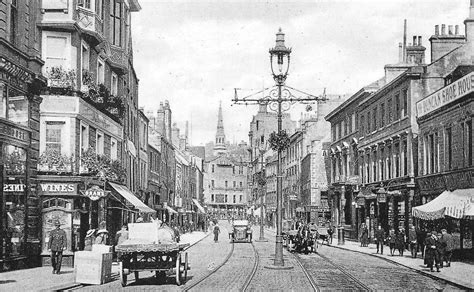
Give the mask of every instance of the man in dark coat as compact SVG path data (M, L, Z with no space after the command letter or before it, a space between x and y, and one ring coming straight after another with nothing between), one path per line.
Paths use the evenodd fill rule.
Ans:
M58 219L55 223L56 229L52 230L49 235L48 250L52 251L51 252L51 259L53 270L52 274L60 274L62 260L62 256L63 250L67 249L67 239L66 234L64 230L60 229L61 224Z
M411 224L408 236L409 244L412 257L412 258L416 258L417 256L417 250L418 246L417 241L417 234L414 226L412 225Z
M447 268L451 266L450 265L452 254L454 247L454 240L451 234L447 233L447 229L442 229L442 234L439 240L441 244L441 249L442 251L440 255L441 257L440 262L441 260L441 267L443 267L443 263L445 260Z
M380 224L379 223L378 228L375 232L375 237L377 248L377 253L379 253L379 247L380 249L380 253L383 254L383 249L385 237L385 232Z
M430 269L432 273L434 264L438 273L439 271L439 257L438 248L439 244L438 239L436 233L436 231L432 231L431 235L430 236L426 238L424 243L426 251L425 252L425 259L427 264Z

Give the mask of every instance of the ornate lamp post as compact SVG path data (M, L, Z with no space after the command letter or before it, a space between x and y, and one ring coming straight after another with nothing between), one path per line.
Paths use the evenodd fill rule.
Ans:
M282 131L282 112L289 110L292 104L297 103L313 103L319 100L325 100L325 97L317 97L285 85L286 80L289 68L291 48L286 47L284 41L284 34L280 28L276 36L276 45L269 50L271 67L273 79L276 83L274 86L255 93L244 98L237 98L237 88L235 91L234 103L238 103L247 105L252 104L268 105L269 109L277 113L277 133L273 133L270 137L269 142L272 149L277 151L277 194L276 192L277 202L276 210L277 220L276 240L275 249L275 256L273 266L266 266L269 268L274 268L278 269L285 268L293 268L290 266L285 266L283 256L282 221L282 168L281 155L283 150L288 146L289 142L288 136L285 131ZM297 97L293 95L292 91L305 95L307 97ZM262 96L262 91L265 96L258 98L253 96Z

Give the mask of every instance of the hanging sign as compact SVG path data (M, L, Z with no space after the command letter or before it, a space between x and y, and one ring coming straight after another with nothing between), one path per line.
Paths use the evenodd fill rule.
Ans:
M80 191L82 192L84 196L88 197L92 200L95 201L101 198L106 196L106 192L98 186L94 186L84 191Z

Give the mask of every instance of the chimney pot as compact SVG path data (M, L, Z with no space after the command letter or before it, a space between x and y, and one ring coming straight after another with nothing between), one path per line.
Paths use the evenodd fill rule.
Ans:
M455 25L455 35L459 35L459 25Z
M413 46L416 46L417 44L417 36L413 36Z
M438 36L439 34L439 25L435 25L435 35Z
M449 25L448 28L448 34L451 35L453 34L453 25Z
M446 25L444 24L442 24L441 29L441 35L445 35L446 29L445 31Z
M422 46L422 36L418 36L418 46Z

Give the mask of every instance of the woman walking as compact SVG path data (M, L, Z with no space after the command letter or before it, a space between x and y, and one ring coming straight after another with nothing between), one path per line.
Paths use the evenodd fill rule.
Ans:
M368 245L368 229L365 223L363 223L361 224L360 233L360 238L361 246L363 247L367 247Z
M399 252L399 255L402 257L405 249L405 233L403 228L399 228L399 231L397 235L396 236L396 246Z
M393 257L396 246L396 236L394 228L390 229L388 238L387 238L389 245L391 257L392 255Z

